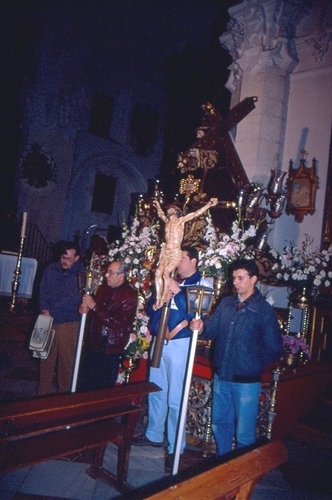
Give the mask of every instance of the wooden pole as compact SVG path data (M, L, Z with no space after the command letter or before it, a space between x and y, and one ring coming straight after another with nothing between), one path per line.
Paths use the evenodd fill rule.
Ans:
M169 301L164 303L162 310L157 333L154 346L153 354L151 362L151 367L155 368L159 368L165 337L166 329L168 325L168 321L170 312L170 305L171 301Z

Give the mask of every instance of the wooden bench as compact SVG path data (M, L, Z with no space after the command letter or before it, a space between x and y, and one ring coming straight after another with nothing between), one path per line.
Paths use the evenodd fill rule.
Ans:
M126 482L130 449L130 445L140 413L144 408L146 397L148 393L160 390L155 384L148 382L141 382L120 386L110 389L81 393L60 395L3 405L0 409L0 474L44 461L59 458L88 450L94 450L94 460L87 473L94 478L99 478L122 493L133 489ZM102 464L105 447L110 442L115 443L118 447L117 476L102 468Z
M233 499L240 500L249 499L257 482L268 472L287 461L287 451L282 442L277 440L259 445L257 444L229 454L223 458L208 459L197 467L189 468L178 474L153 483L143 488L138 489L122 498L126 500L134 499L155 500L229 500Z

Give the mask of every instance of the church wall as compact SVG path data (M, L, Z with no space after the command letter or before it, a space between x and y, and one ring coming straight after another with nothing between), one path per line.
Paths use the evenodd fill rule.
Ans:
M289 243L300 246L306 233L314 240L313 247L320 247L331 134L332 110L331 80L332 76L332 48L331 43L332 21L331 9L326 2L304 2L300 5L295 2L274 2L270 0L245 1L228 10L232 19L229 25L229 31L221 36L220 41L233 57L229 81L226 85L232 93L231 108L247 96L257 96L256 109L240 122L235 132L235 144L250 181L261 182L266 186L270 174L269 169L281 169L288 172L289 160L293 160L293 167L298 167L302 148L306 151L307 166L310 167L314 156L317 160L318 189L316 193L315 211L313 215L305 215L302 223L295 222L294 216L284 213L277 219L267 242L281 251ZM276 306L287 307L287 292L283 287L272 291Z
M309 234L314 241L314 246L320 247L322 232L322 220L325 200L326 182L328 167L332 117L332 95L329 83L332 77L332 67L296 73L291 76L291 91L288 108L288 115L285 139L285 148L283 160L283 170L288 170L289 160L293 159L293 167L298 167L302 148L306 151L307 167L311 167L313 157L317 159L316 168L316 173L318 177L318 187L316 194L315 213L306 215L301 224L295 222L293 214L289 216L283 215L276 225L273 236L274 245L282 249L286 242L291 240L299 244L303 239L305 234Z
M306 215L301 225L293 220L295 216L283 214L276 222L268 242L280 250L290 239L296 244L300 244L305 233L309 234L320 247L331 130L332 108L331 103L332 49L329 41L332 28L331 12L324 2L305 3L295 16L297 5L287 10L286 4L280 5L276 2L264 0L244 1L228 10L231 17L230 30L221 36L220 40L233 56L230 78L226 85L233 92L231 108L246 97L255 95L258 99L256 107L237 127L235 134L235 145L251 182L261 182L266 186L272 167L288 171L290 158L294 162L293 167L298 167L302 148L307 151L307 166L311 166L312 158L316 156L319 187L316 193L316 209L314 215ZM286 39L287 32L298 33L298 37Z
M78 230L82 236L84 229L93 224L106 228L110 225L120 225L128 217L132 193L146 191L149 178L156 176L159 170L162 152L162 137L160 132L153 153L147 158L135 154L131 148L129 140L129 131L133 97L129 92L116 95L109 139L103 139L87 132L89 117L89 99L73 100L66 100L66 95L52 94L52 107L46 105L45 91L28 101L31 105L27 116L25 144L22 150L22 158L25 148L37 143L52 156L56 167L56 182L48 182L46 187L30 187L24 179L18 179L18 200L19 212L28 211L29 222L37 225L48 243L53 243L61 239L72 239ZM96 171L118 179L113 215L91 212L92 195ZM140 97L136 93L135 102ZM66 101L66 106L58 105ZM62 121L65 114L67 121Z
M138 165L126 154L119 148L113 148L108 144L98 148L86 147L86 142L89 142L88 134L79 138L84 145L84 153L77 147L78 155L75 161L75 171L72 178L66 200L66 210L62 234L65 239L70 238L74 226L82 235L87 227L93 224L97 224L99 228L107 229L108 225L120 225L128 219L129 210L131 202L131 193L140 192L145 192L147 188L147 180ZM96 173L116 178L116 188L113 211L112 215L91 211L93 194L94 180Z
M28 222L37 225L48 243L56 242L60 239L72 239L77 230L81 233L91 224L106 227L110 224L119 224L128 216L131 192L146 191L149 178L156 176L161 162L162 148L161 124L157 130L157 140L150 155L145 157L135 153L130 142L130 123L133 106L138 103L142 105L148 104L152 110L159 113L159 125L163 122L165 111L165 96L157 79L152 80L141 59L133 57L129 60L131 45L126 43L127 33L118 25L110 27L111 16L119 11L109 4L104 11L91 3L91 10L86 8L78 9L65 3L45 6L40 24L40 43L35 45L34 57L38 62L34 80L27 83L22 95L22 105L26 109L22 128L22 155L35 142L52 157L56 170L56 179L47 182L47 186L25 186L27 179L21 179L19 171L16 187L18 213L28 211ZM91 212L91 203L96 170L110 176L115 172L119 179L113 215ZM96 91L114 102L109 134L106 139L88 133L93 96ZM142 82L139 72L147 76Z
M43 151L48 152L54 161L56 170L56 178L55 182L48 182L46 187L40 187L30 186L26 179L19 179L19 197L18 199L19 211L28 211L28 222L36 224L41 232L49 243L57 241L60 237L62 229L62 224L65 208L65 203L68 187L70 182L74 151L74 143L60 135L52 133L43 133L40 131L33 131L29 136L28 146L35 143L41 145Z

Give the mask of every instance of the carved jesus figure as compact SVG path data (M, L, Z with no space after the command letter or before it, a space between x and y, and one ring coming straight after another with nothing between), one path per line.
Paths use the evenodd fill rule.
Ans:
M185 223L199 216L211 207L217 205L219 199L215 198L211 198L211 200L204 206L196 211L183 216L180 209L175 206L170 206L166 216L157 200L153 201L156 207L158 216L165 222L165 241L161 247L161 251L157 268L155 275L156 293L156 301L154 307L156 309L160 308L167 301L170 282L171 274L178 266L181 260L182 255L181 246L184 234Z

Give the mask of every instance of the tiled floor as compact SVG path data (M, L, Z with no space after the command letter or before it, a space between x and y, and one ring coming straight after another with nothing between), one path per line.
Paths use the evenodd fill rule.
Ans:
M0 500L22 500L48 498L65 498L73 500L101 500L121 497L120 493L99 480L94 480L85 473L89 464L65 460L53 460L0 476ZM332 499L332 450L321 448L306 444L289 441L285 443L289 454L289 459L287 463L267 474L256 487L252 496L253 500L325 500ZM1 364L0 399L2 404L13 399L26 398L35 394L36 386L36 364L29 355L19 356L4 356L0 360ZM132 446L130 455L128 483L136 488L164 477L164 452L162 448ZM181 459L182 464L193 465L202 459L202 453L197 449L189 447ZM104 459L104 467L114 472L117 450L115 445L109 444ZM141 421L138 430L143 430Z

